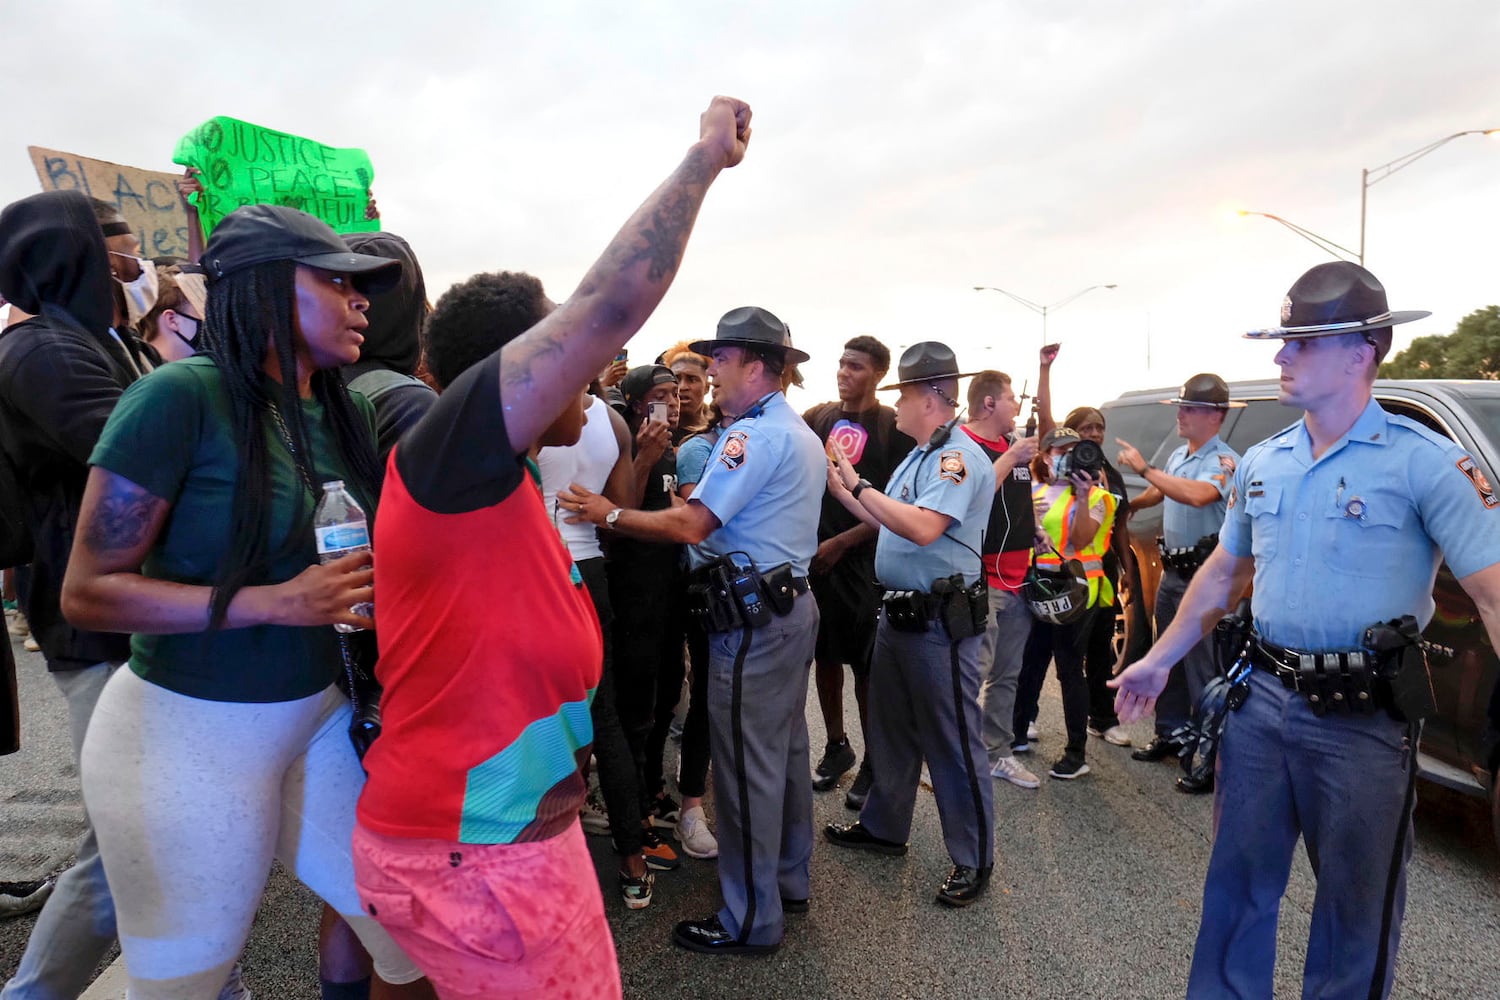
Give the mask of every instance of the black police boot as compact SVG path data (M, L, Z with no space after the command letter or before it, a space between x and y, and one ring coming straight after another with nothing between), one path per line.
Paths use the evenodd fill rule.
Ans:
M908 844L881 839L874 836L859 821L852 824L830 824L825 827L825 838L834 845L854 849L868 850L877 853L895 856L907 854Z
M715 915L704 919L679 922L674 928L673 943L690 950L707 954L729 954L762 955L777 951L780 942L766 945L742 943L722 926L719 917Z
M1182 745L1176 741L1164 736L1157 735L1145 746L1130 753L1133 760L1148 762L1156 762L1179 755Z
M992 871L992 866L977 868L956 864L938 890L935 901L949 906L960 907L970 905L982 895L989 882Z
M1215 785L1214 775L1211 771L1201 776L1191 775L1184 775L1176 779L1175 786L1177 790L1186 794L1203 794L1213 792Z

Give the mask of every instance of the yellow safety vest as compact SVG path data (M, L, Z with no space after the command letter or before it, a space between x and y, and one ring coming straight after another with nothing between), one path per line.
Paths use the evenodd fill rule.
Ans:
M1077 559L1083 564L1089 584L1089 607L1113 604L1114 592L1103 566L1103 556L1107 552L1117 503L1113 494L1100 487L1093 487L1090 494L1090 508L1098 497L1104 498L1105 515L1089 545L1085 549L1074 550L1068 541L1068 530L1076 500L1075 491L1071 488L1064 492L1043 515L1039 523L1057 551L1035 552L1033 558L1034 565L1049 569L1060 569L1064 559ZM1033 489L1034 500L1041 499L1047 490L1047 485L1039 485Z

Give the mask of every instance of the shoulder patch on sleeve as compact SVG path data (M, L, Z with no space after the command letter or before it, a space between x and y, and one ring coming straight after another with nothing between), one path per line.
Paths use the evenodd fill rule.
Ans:
M742 466L747 460L747 443L748 435L742 431L730 431L726 436L719 460L726 468L733 470Z
M957 484L961 484L967 476L967 468L962 451L958 449L945 450L940 454L939 473L941 479Z
M1491 484L1471 456L1465 455L1455 463L1457 468L1470 480L1486 509L1493 509L1500 505L1500 500Z
M1211 476L1212 480L1218 484L1221 490L1228 480L1233 477L1237 467L1237 462L1233 455L1225 453L1219 453L1217 458L1221 472Z

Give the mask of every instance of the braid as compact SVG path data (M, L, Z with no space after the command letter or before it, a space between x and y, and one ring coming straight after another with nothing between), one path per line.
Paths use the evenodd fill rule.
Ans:
M205 327L206 355L214 359L229 398L231 426L237 457L236 479L231 507L229 543L214 576L209 629L221 628L232 599L241 588L265 578L274 562L301 546L310 531L316 496L301 504L286 535L272 547L271 519L274 491L267 437L270 406L279 409L300 468L315 483L319 480L305 417L298 397L295 341L295 262L273 261L248 268L216 281L209 296ZM338 371L315 372L313 390L331 416L338 450L360 481L354 484L371 505L378 496L379 465L369 431L349 397ZM273 346L282 375L279 385L264 379L264 361Z

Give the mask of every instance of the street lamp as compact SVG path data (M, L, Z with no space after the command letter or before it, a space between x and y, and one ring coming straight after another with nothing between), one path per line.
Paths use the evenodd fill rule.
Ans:
M1365 244L1367 194L1369 187L1417 161L1444 145L1460 137L1479 134L1492 135L1500 132L1500 127L1480 130L1467 130L1456 132L1374 168L1362 169L1361 180L1360 215L1359 262L1363 267L1365 256Z
M1042 345L1047 345L1047 318L1049 311L1054 311L1097 289L1114 289L1118 286L1112 283L1091 285L1063 299L1048 305L1039 304L1001 288L990 286L972 286L977 291L988 290L998 292L1025 307L1040 314L1042 318Z
M1274 214L1256 211L1238 210L1237 215L1241 217L1257 216L1269 219L1278 223L1337 259L1343 260L1359 256L1356 252Z

